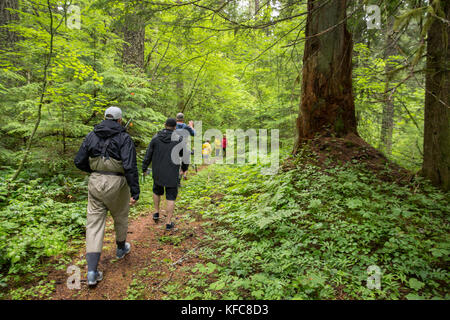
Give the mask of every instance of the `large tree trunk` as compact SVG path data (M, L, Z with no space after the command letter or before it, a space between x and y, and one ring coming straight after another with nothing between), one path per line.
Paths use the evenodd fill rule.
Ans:
M428 31L427 46L426 81L425 106L424 143L424 155L422 171L423 175L430 180L433 184L446 190L450 190L450 118L449 95L450 86L449 83L449 60L450 56L449 51L448 42L450 38L449 28L446 22L439 19L435 19ZM450 1L440 1L440 5L446 20L450 20L449 10L450 6ZM434 0L433 5L438 3Z
M392 65L389 60L391 56L396 55L395 38L394 40L393 27L394 17L390 15L386 28L386 46L384 52L384 58L386 62L385 70L386 78L384 98L385 102L383 106L382 117L380 141L380 147L379 149L387 155L391 155L392 151L392 141L394 122L394 105L392 87L391 79L392 77L391 73L393 69Z
M124 23L124 40L125 42L123 48L123 63L126 65L134 65L139 68L143 69L144 65L145 37L145 23L141 17L137 15L133 12L131 12L125 16Z
M352 38L346 27L346 0L308 0L308 12L306 28L306 39L303 62L302 97L297 125L297 139L294 152L301 143L308 139L313 138L316 134L325 135L333 134L340 137L350 133L357 134L354 101L352 90Z
M13 44L17 41L17 35L13 32L3 27L15 20L18 20L18 15L7 9L13 9L18 10L18 0L0 0L0 48L10 49Z

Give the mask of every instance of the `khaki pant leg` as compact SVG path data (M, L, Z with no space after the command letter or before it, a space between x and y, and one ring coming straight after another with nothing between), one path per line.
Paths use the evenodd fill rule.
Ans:
M89 189L88 196L87 216L86 233L86 253L97 252L101 252L102 250L106 219L107 209L105 205L101 200L96 197L95 192L91 192Z
M131 197L129 188L125 178L123 177L112 177L117 180L120 179L120 182L117 183L118 188L112 193L105 198L105 202L107 207L111 213L114 223L115 230L116 236L116 241L125 241L127 236L128 227L129 203Z

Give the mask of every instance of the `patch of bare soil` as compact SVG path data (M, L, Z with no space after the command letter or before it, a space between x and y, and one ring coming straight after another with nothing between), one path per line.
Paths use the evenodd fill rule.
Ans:
M384 181L402 183L410 182L415 174L409 171L387 159L385 155L373 147L357 135L350 134L342 138L323 136L310 140L307 145L310 149L315 154L316 158L314 162L322 168L333 167L337 165L343 165L347 163L357 161L364 164L367 168L374 172L378 177ZM295 166L293 163L294 159L289 159L284 165L283 170L288 170Z
M55 280L56 284L55 292L51 299L58 300L97 300L150 299L162 299L166 294L163 287L171 282L184 283L189 279L183 267L192 267L199 262L197 250L201 245L204 236L204 232L201 226L203 222L195 219L186 212L174 214L175 230L170 232L165 231L165 210L160 210L160 223L155 223L152 218L153 211L145 212L141 216L130 222L127 240L131 245L131 252L120 260L116 259L116 247L112 217L108 216L102 254L98 269L103 271L103 279L94 288L89 288L86 281L87 265L83 264L81 275L81 289L68 289L67 280L70 275L64 270L55 270L49 273L49 280ZM73 265L85 260L85 249L83 248L72 260ZM161 208L165 207L164 201ZM202 165L198 170L203 169Z
M112 219L108 218L107 228L101 260L99 264L99 270L103 271L104 279L92 288L88 287L86 281L87 266L82 267L82 274L81 289L69 289L66 283L69 276L65 270L51 272L48 280L56 280L56 289L52 299L78 299L97 300L104 299L121 300L127 298L127 291L132 281L136 279L135 284L147 292L152 292L152 296L144 298L161 299L164 295L161 289L165 283L169 283L171 268L177 269L187 264L197 264L196 258L189 255L198 245L204 235L199 221L186 221L181 218L175 220L177 229L173 232L166 232L164 221L156 225L152 218L152 212L147 212L149 214L136 219L130 224L127 241L131 243L131 252L121 260L115 258L116 249ZM75 265L78 261L86 259L84 249L71 262ZM171 281L183 278L183 274L174 270ZM141 271L145 269L145 274Z

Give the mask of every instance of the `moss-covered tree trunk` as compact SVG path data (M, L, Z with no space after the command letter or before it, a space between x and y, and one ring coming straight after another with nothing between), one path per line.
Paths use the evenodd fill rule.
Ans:
M316 134L325 135L333 134L340 137L350 133L356 133L356 123L354 101L352 90L352 38L346 27L346 0L308 0L308 12L306 28L306 39L303 62L302 96L299 114L297 121L297 139L294 152L304 140L313 138Z
M450 18L449 10L450 6L450 1L434 1L432 5L437 9L440 3L440 8L437 13L447 21L436 18L435 18L428 31L427 46L426 81L425 108L424 141L424 156L422 170L423 175L430 180L433 184L446 190L450 190L450 118L449 95L450 88L449 79L449 63L450 55L448 43L450 37L449 28L447 22Z

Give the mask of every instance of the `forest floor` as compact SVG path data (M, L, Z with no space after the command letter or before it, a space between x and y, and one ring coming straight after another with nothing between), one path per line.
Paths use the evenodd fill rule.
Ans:
M450 299L448 257L450 252L448 215L450 206L449 194L442 193L414 174L390 162L380 153L355 136L344 139L329 138L315 139L296 156L284 159L278 173L272 176L263 175L261 164L203 166L196 172L191 168L177 199L174 217L177 230L168 233L164 229L164 209L159 224L152 220L151 179L141 187L141 201L130 213L129 235L127 240L131 243L131 252L122 260L115 259L116 249L112 219L108 218L103 250L99 267L105 277L95 288L88 288L86 281L86 267L84 241L80 238L67 246L73 254L46 263L52 266L39 276L37 281L21 285L10 294L13 299L128 300L186 299L220 300L336 299ZM69 289L67 283L71 275L66 272L71 264L80 267L81 289ZM368 286L369 266L380 269L380 288L375 290Z
M113 220L108 216L103 249L99 266L99 270L103 271L104 278L96 286L91 288L87 285L86 276L87 269L85 259L85 249L83 248L73 257L72 265L81 265L81 289L68 289L67 280L70 275L64 270L55 270L49 273L49 280L55 280L55 292L50 298L56 300L100 300L104 299L111 300L138 299L142 298L149 299L162 299L166 293L163 288L170 282L181 283L186 276L179 267L194 266L199 260L195 252L204 236L203 223L183 214L174 214L176 229L170 232L165 231L165 220L166 214L165 210L161 209L159 222L155 223L152 218L153 210L149 207L130 222L127 241L131 243L131 252L122 259L116 259L116 251ZM142 297L143 288L152 288L146 291L146 296ZM165 201L162 201L162 208L165 208Z

